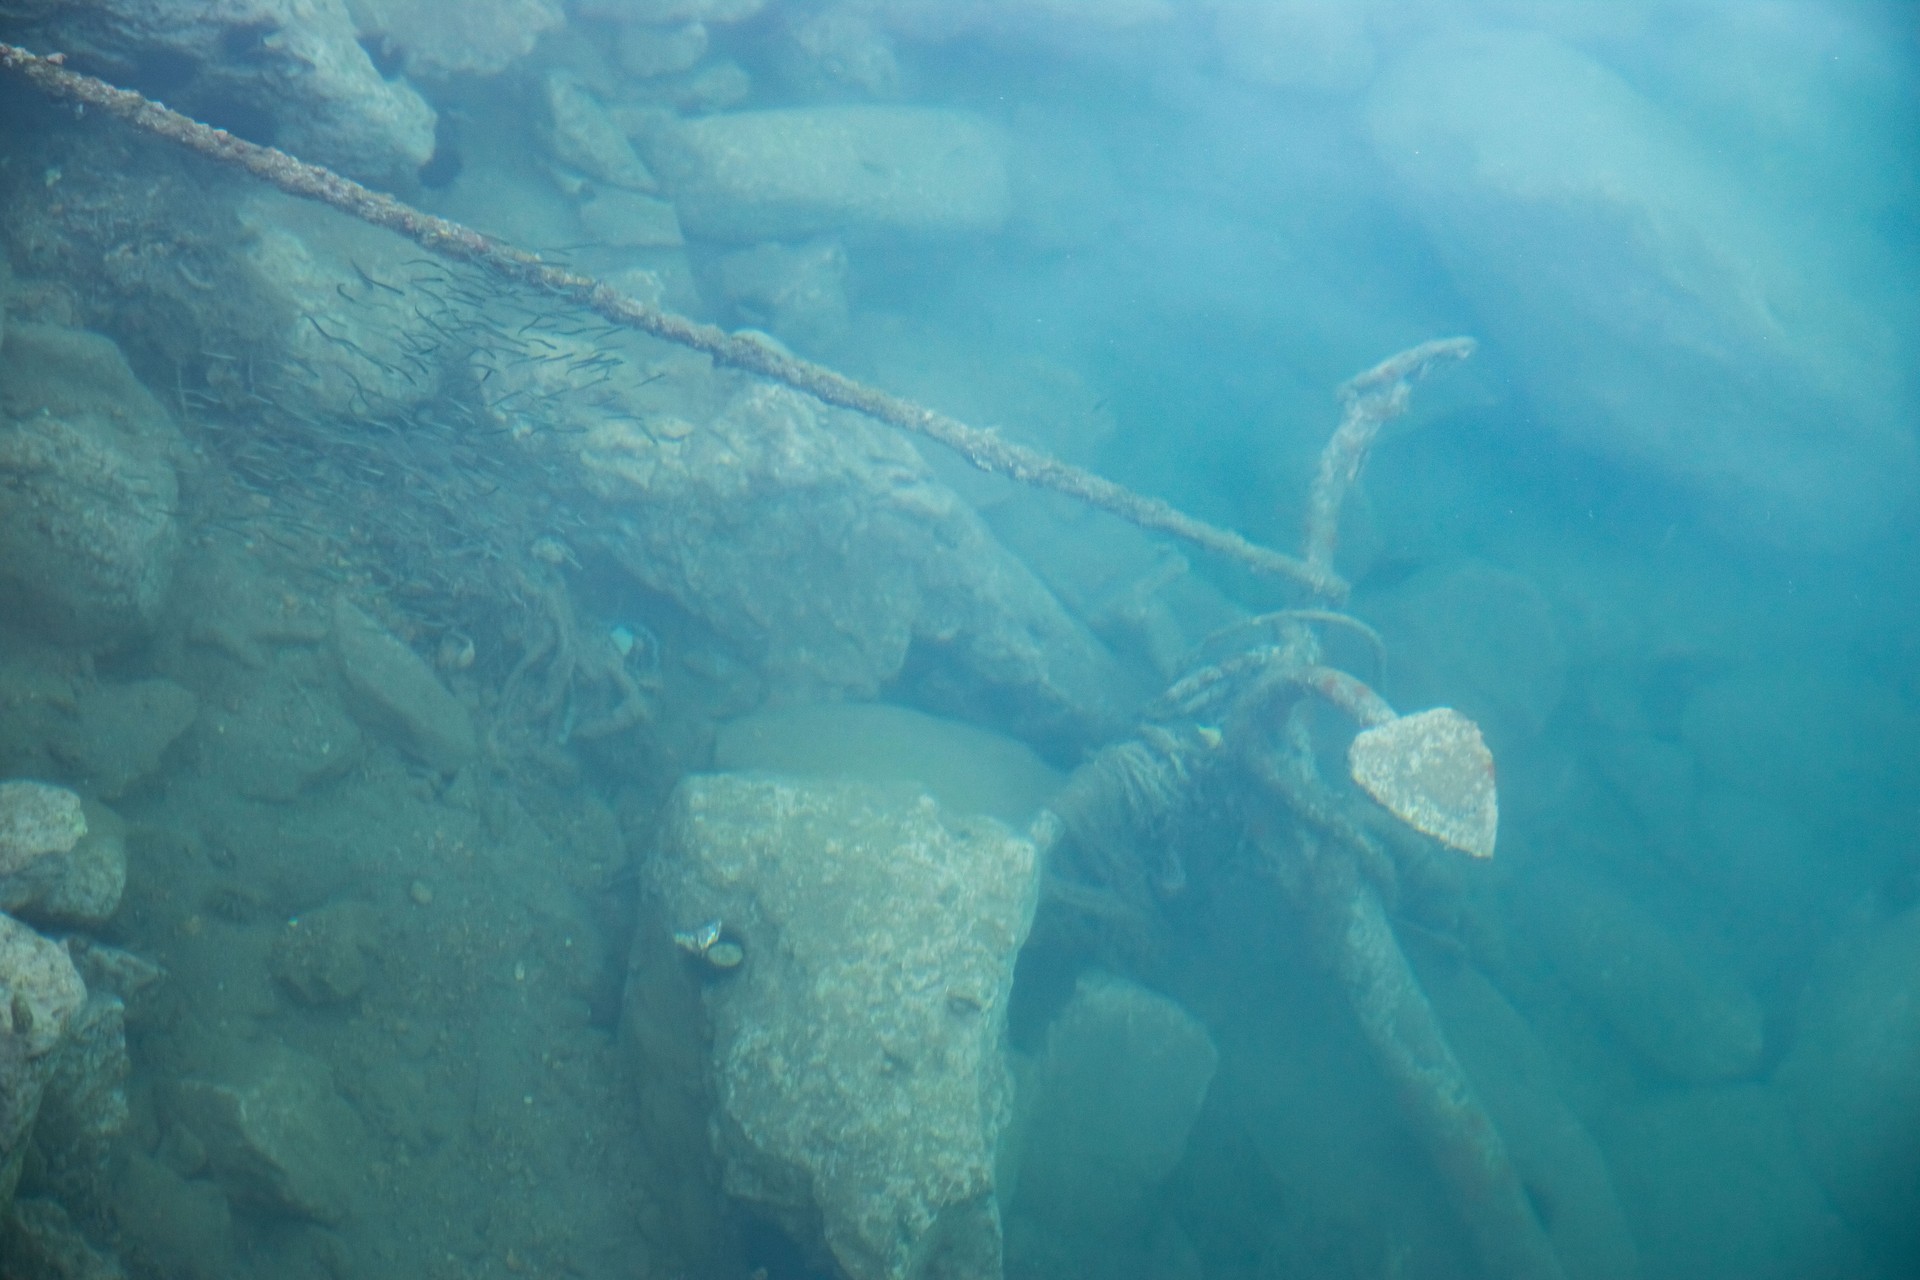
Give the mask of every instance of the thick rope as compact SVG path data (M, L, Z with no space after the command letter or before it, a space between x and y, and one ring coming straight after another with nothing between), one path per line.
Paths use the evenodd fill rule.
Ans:
M706 354L717 362L777 381L828 404L852 410L946 446L976 468L1031 486L1060 492L1142 528L1167 534L1235 561L1259 573L1287 579L1321 599L1343 599L1347 587L1332 571L1255 543L1076 466L788 354L767 343L651 307L591 277L556 267L529 253L454 222L425 213L328 170L191 119L142 96L65 68L63 55L43 56L0 42L0 69L14 72L50 96L94 107L136 128L251 175L288 194L322 203L367 223L393 231L437 255L474 264L508 281L569 301L612 322Z

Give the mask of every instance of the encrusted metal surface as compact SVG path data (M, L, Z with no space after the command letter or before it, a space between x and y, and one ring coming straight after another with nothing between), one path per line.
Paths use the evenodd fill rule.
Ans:
M1475 722L1451 708L1437 708L1388 721L1357 734L1349 750L1349 770L1354 781L1403 822L1449 846L1481 859L1493 856L1498 820L1494 761Z

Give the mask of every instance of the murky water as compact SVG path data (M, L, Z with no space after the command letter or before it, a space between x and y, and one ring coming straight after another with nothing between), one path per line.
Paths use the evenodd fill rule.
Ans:
M506 246L475 254L292 196L166 132L129 126L18 57L0 82L0 676L0 1188L12 1188L0 1270L23 1277L561 1277L631 1280L1901 1277L1920 1263L1920 705L1915 624L1918 44L1898 3L1225 0L258 0L0 6L0 39L348 177ZM541 289L515 249L577 278Z

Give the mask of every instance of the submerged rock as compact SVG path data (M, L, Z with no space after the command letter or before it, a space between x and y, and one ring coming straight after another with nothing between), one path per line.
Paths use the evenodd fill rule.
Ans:
M417 248L398 236L270 189L250 193L236 208L239 242L235 259L244 266L244 289L266 319L264 332L225 333L215 329L207 338L218 350L249 352L266 339L262 354L290 361L293 369L278 395L312 418L353 424L373 407L412 406L431 394L439 356L416 356L421 351L433 352L438 338L418 297L410 294L422 272Z
M1010 1211L1009 1232L1020 1275L1121 1275L1140 1246L1148 1198L1178 1165L1211 1083L1219 1056L1207 1029L1177 1003L1125 979L1098 973L1081 976L1072 999L1053 1022L1038 1060L1021 1080L1021 1114L1027 1118L1018 1148L1018 1187Z
M471 760L478 750L473 724L467 710L440 682L426 661L343 597L336 601L333 619L333 641L340 672L352 695L348 706L366 727L387 737L408 754L434 769L450 773Z
M142 635L155 624L169 588L180 538L176 517L179 490L171 459L181 446L162 408L134 377L112 342L98 335L46 326L13 324L0 363L0 488L7 492L0 519L0 611L69 644L102 649Z
M565 19L557 0L462 0L457 4L439 0L345 0L362 40L376 42L404 58L410 76L441 78L462 74L491 76L532 51L541 35L562 25Z
M850 92L881 100L899 98L905 78L889 36L858 5L842 4L815 11L788 12L781 16L779 60L786 80L807 100L829 99Z
M231 1199L273 1213L337 1224L351 1213L369 1153L365 1131L356 1113L336 1092L330 1070L319 1060L277 1044L244 1046L226 1071L213 1078L195 1077L179 1081L170 1088L170 1113L204 1145L208 1167Z
M704 921L744 953L736 967L716 968L694 953L681 958L701 987L711 1039L713 1130L726 1191L772 1216L799 1240L826 1248L849 1280L999 1280L1002 1239L995 1183L995 1149L1010 1115L1012 1086L1002 1042L1015 959L1030 923L1038 885L1034 848L994 821L951 817L919 788L719 775L685 780L670 801L661 854L651 868L652 891L667 919L696 935Z
M185 1280L220 1280L238 1270L236 1230L233 1211L218 1185L205 1177L188 1177L140 1150L129 1151L114 1183L115 1227L123 1248L149 1262L161 1274Z
M825 341L845 334L849 316L847 292L848 259L844 247L834 238L825 238L798 245L765 243L723 254L714 265L720 291L745 319L788 340L804 343Z
M105 922L118 907L126 880L125 822L105 806L83 801L84 831L75 842L0 877L0 908L38 925L89 926ZM13 787L36 784L5 784L0 791ZM0 811L7 806L0 798Z
M369 976L366 954L371 948L372 934L363 903L333 903L291 919L275 938L268 962L269 972L285 991L302 1004L318 1006L341 1004L355 999L366 986Z
M228 0L219 4L178 5L166 0L100 0L96 3L56 5L32 30L34 37L115 81L149 86L156 75L169 78L158 90L170 106L356 178L380 184L407 184L433 153L435 120L433 110L405 81L384 79L361 44L344 0Z
M1779 1082L1809 1163L1835 1206L1860 1230L1885 1242L1890 1252L1909 1257L1920 1251L1920 1140L1920 951L1920 909L1910 908L1895 918L1853 928L1820 963L1802 1001L1799 1034L1779 1071Z
M1533 414L1577 448L1702 494L1724 522L1748 537L1839 544L1872 532L1912 491L1920 460L1909 424L1914 410L1898 326L1837 274L1821 241L1849 229L1792 225L1623 77L1570 46L1540 34L1486 32L1437 40L1409 52L1376 86L1370 107L1374 144L1500 353L1520 373Z
M72 736L61 746L91 793L112 800L159 769L163 753L192 724L200 707L195 694L167 679L150 679L121 684L97 684L83 691L76 700Z
M1844 828L1883 807L1887 795L1911 794L1920 784L1920 755L1912 750L1920 725L1910 701L1890 683L1844 677L1822 664L1788 664L1769 661L1734 669L1702 685L1688 698L1679 721L1680 740L1695 754L1702 779L1761 801L1786 805L1818 822Z
M68 1037L56 1055L33 1138L40 1155L39 1184L59 1189L99 1186L113 1163L112 1140L126 1130L131 1114L124 1086L132 1070L127 1048L125 1006L116 995L91 991L85 1004L72 1020Z
M1778 1089L1757 1083L1660 1093L1617 1111L1607 1122L1605 1136L1623 1206L1640 1246L1646 1280L1856 1280L1900 1274L1877 1267L1809 1171ZM1902 1213L1911 1219L1911 1199L1903 1202Z
M578 76L564 72L552 72L543 82L545 140L552 160L588 178L632 191L651 192L659 185L636 154L626 136Z
M125 1280L125 1272L115 1259L98 1251L71 1221L65 1209L53 1198L16 1199L0 1224L0 1274L47 1277L57 1280Z
M1218 0L1212 7L1213 37L1223 68L1232 76L1258 86L1292 92L1343 95L1363 89L1375 73L1377 56L1367 8L1340 0Z
M962 111L901 106L836 106L728 113L679 122L661 122L641 138L645 154L673 198L687 233L698 238L742 242L801 239L827 232L891 231L924 234L986 233L999 229L1010 214L1011 201L1002 143L983 119Z
M1758 1070L1763 1048L1763 1015L1758 1001L1723 958L1692 940L1686 944L1638 904L1592 877L1556 872L1533 877L1523 884L1524 906L1541 947L1567 985L1624 1040L1646 1065L1686 1082L1731 1080Z
M67 789L25 779L0 783L0 876L16 876L53 855L65 855L87 834L88 824L81 798Z
M323 611L327 604L290 592L254 559L215 545L186 560L166 634L166 670L201 695L200 711L181 738L182 778L196 777L249 798L287 803L324 779L340 776L362 759L366 738L342 705L342 680L327 649L332 629Z
M685 243L673 206L666 201L632 191L611 188L595 191L581 201L577 209L583 230L595 241L611 246L657 249L681 247Z
M719 726L714 743L714 767L731 772L770 772L792 777L853 779L868 782L910 782L925 788L947 811L992 816L1021 830L1062 786L1065 778L1018 741L975 726L884 703L834 702L764 709Z
M0 989L6 993L6 1003L0 1006L0 1205L11 1199L45 1090L53 1073L58 1050L66 1040L69 1027L86 1002L87 991L64 949L10 917L0 914Z
M632 77L645 79L687 71L698 63L706 54L709 44L709 29L701 22L687 22L671 26L623 25L617 28L614 49L615 60L621 71Z
M0 915L0 982L9 991L10 1001L0 1009L0 1036L9 1050L0 1063L0 1081L23 1059L29 1063L56 1048L65 1037L70 1022L86 1000L86 989L65 950L8 915ZM0 1152L11 1149L0 1134ZM0 1115L12 1116L12 1112L0 1107Z
M871 697L907 679L913 700L1009 728L1030 741L1077 744L1114 727L1113 689L1123 687L1112 658L954 492L937 482L913 447L856 415L831 411L783 387L748 382L697 425L636 400L635 412L594 419L578 445L581 481L618 516L604 522L600 549L647 588L667 595L712 627L790 697Z
M1538 1208L1541 1220L1568 1280L1632 1280L1641 1273L1638 1251L1606 1161L1597 1142L1556 1086L1560 1069L1527 1022L1485 976L1467 965L1444 963L1422 967L1420 978L1442 1021L1447 1038L1498 1129L1517 1174Z
M314 668L320 664L294 661L283 655L267 670L238 672L224 684L231 706L208 706L185 737L207 779L246 798L277 802L292 801L323 780L343 775L362 759L366 739Z

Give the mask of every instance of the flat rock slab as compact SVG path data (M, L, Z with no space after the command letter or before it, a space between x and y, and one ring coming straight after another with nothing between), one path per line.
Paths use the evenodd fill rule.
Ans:
M1012 1083L1001 1043L1015 960L1031 920L1038 885L1034 848L995 821L951 816L916 786L787 780L763 775L714 775L686 779L671 799L652 885L667 918L684 931L714 920L746 956L737 969L719 970L692 954L684 961L703 981L717 1112L713 1125L726 1192L769 1212L799 1239L825 1246L849 1280L999 1280L1002 1248L994 1178L996 1145L1010 1114Z
M343 597L336 602L333 618L333 642L342 675L352 695L348 707L365 726L386 736L410 756L431 767L451 773L476 755L477 743L471 719L464 706L449 693L422 658Z
M862 105L738 112L661 125L642 138L642 150L673 198L685 231L695 238L741 242L800 239L828 231L880 231L943 235L995 232L1005 223L1012 206L1001 142L986 121L965 112L930 108Z

